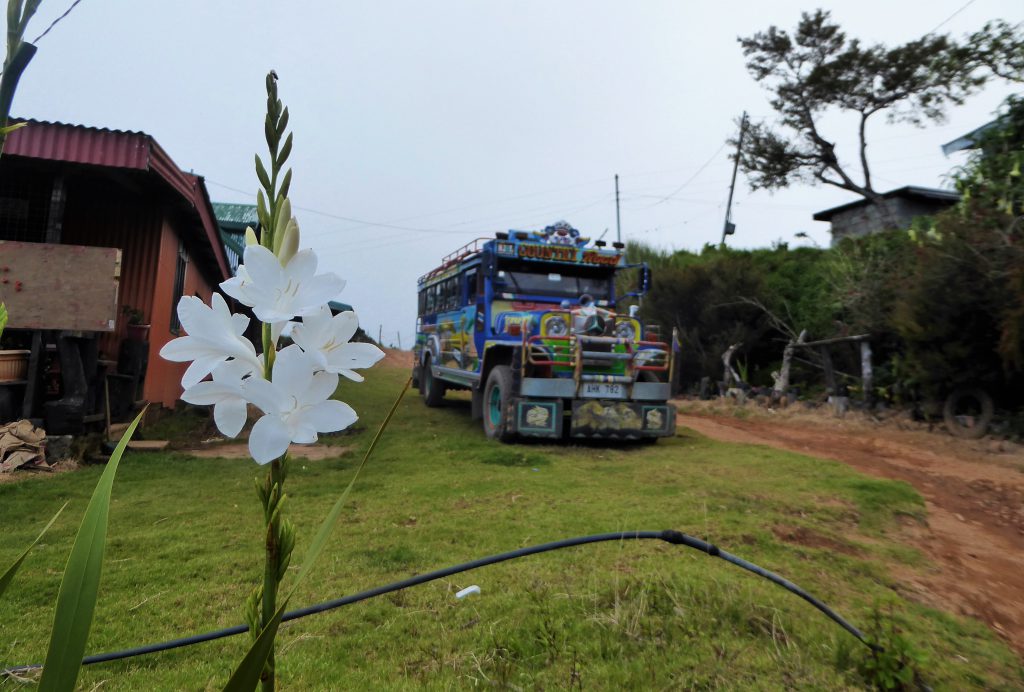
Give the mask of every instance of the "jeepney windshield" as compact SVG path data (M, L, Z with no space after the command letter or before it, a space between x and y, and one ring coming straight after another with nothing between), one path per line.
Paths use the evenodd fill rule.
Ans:
M613 275L607 272L591 275L569 275L557 271L535 272L499 270L494 282L502 290L519 294L565 298L577 298L585 293L590 294L596 300L612 300Z

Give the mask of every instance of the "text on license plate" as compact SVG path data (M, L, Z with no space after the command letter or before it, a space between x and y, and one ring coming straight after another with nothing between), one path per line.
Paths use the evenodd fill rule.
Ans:
M603 383L584 383L582 393L582 397L593 398L623 398L626 396L625 387L619 384Z

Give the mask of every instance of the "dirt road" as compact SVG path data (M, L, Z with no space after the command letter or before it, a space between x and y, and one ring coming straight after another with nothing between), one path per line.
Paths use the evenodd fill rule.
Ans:
M980 618L1024 656L1024 450L1018 445L988 440L967 442L943 433L900 429L866 420L837 420L824 415L757 414L741 420L726 412L709 410L680 414L678 423L716 440L763 445L840 461L866 474L909 482L926 499L927 526L908 527L910 541L931 557L934 567L927 575L896 575L918 599L942 609Z

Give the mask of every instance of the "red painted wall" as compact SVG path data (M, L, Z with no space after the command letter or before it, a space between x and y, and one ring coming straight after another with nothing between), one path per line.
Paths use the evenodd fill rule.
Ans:
M172 220L165 218L161 228L152 305L152 323L150 331L149 365L143 395L148 401L170 407L180 398L182 391L180 381L189 363L174 363L166 361L159 357L159 350L168 342L174 338L185 335L184 331L177 335L171 332L171 316L176 307L173 303L174 283L179 244L179 238ZM184 295L198 295L208 304L214 287L202 274L190 256L186 267Z
M171 408L181 396L180 380L188 364L168 363L158 356L161 347L176 336L170 331L175 272L180 235L186 234L185 225L197 223L174 209L166 196L154 193L132 193L113 185L97 186L89 182L70 180L64 214L63 243L120 248L123 252L118 304L141 310L150 326L149 360L142 398ZM208 302L217 277L205 278L191 257L186 272L185 295L199 295ZM116 361L121 343L125 336L127 318L121 314L115 331L101 336L99 346L103 358Z

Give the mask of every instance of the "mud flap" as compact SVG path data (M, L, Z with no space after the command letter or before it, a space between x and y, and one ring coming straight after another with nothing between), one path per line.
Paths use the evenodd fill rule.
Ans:
M637 439L651 437L664 437L673 435L675 431L675 409L673 405L638 402L615 401L591 399L573 401L571 437L606 437L626 439Z
M522 436L560 438L562 434L563 409L561 400L539 400L519 399L514 402L515 415L514 420L515 432Z

